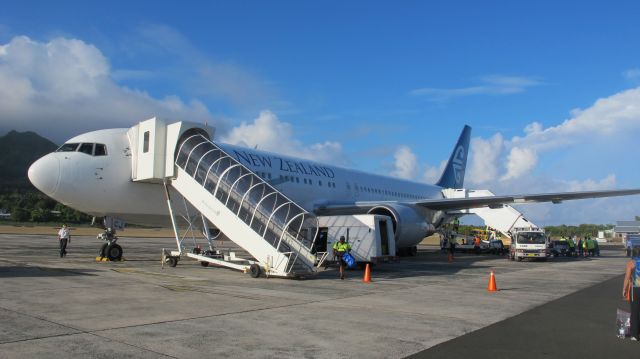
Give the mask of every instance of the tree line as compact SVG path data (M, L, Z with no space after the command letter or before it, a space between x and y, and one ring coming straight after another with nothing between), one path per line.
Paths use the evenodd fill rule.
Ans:
M8 211L11 215L11 220L18 222L47 222L56 221L74 223L87 223L91 221L91 216L90 216L59 203L36 190L16 188L0 191L0 208Z

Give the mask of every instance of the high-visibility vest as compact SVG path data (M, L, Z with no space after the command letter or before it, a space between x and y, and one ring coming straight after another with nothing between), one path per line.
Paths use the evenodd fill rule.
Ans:
M587 243L588 249L590 250L595 248L595 245L594 241L595 240L589 239Z
M570 248L574 248L575 247L575 243L574 243L573 239L569 238L567 241Z
M339 242L335 242L333 245L333 249L337 251L338 252L343 252L347 251L351 249L351 245L349 243L345 242L343 243Z

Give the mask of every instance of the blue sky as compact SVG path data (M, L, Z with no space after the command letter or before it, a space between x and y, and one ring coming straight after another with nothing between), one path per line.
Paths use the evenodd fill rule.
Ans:
M422 181L433 182L464 124L472 125L473 149L467 182L471 188L489 188L500 194L512 193L639 187L640 177L635 139L640 133L639 3L630 1L586 2L448 2L282 1L156 2L17 1L4 4L0 16L0 84L0 133L11 129L34 130L59 142L85 130L127 126L154 114L216 124L220 138L268 149ZM535 222L552 223L610 222L640 214L638 198L618 200L582 201L561 206L528 206L525 211Z

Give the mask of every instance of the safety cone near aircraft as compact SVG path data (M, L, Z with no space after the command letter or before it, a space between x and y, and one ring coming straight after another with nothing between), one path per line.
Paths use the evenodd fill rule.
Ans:
M363 279L364 284L365 283L370 283L371 281L371 277L370 264L368 263L366 263L365 271Z
M487 291L492 292L498 291L496 284L495 276L493 271L491 271L488 286Z

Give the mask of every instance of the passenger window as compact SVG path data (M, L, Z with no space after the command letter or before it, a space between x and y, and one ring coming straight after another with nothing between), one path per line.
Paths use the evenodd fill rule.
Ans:
M95 144L94 155L97 156L106 156L106 146L103 144Z
M93 144L91 143L84 143L82 144L81 144L78 150L78 152L81 152L89 155L93 155Z
M149 143L150 131L145 131L143 137L143 153L145 153L149 152Z
M56 152L73 152L77 149L79 144L77 143L65 143L56 150Z

